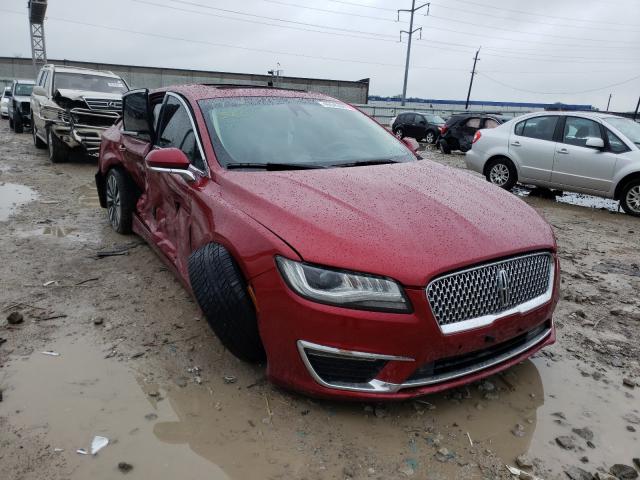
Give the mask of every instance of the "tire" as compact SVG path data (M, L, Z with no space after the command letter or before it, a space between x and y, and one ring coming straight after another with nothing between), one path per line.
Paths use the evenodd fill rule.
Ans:
M640 217L640 179L636 178L628 182L622 189L620 200L620 205L625 212L630 215Z
M14 129L15 133L19 134L23 133L24 129L22 118L20 114L14 115L15 118L13 123L14 125Z
M37 131L34 123L32 127L32 134L33 138L34 146L39 149L44 149L47 147L47 143L43 141L37 136Z
M228 251L222 245L210 243L192 253L188 263L189 277L193 292L210 326L225 347L236 357L253 363L263 361L266 357L259 333L255 307L248 292L247 285L240 269Z
M63 162L67 160L68 152L68 148L63 144L61 140L56 137L53 133L51 129L47 129L47 143L50 163L59 163Z
M447 140L442 139L444 140L440 140L439 145L441 153L445 154L449 154L451 153L451 149L446 141Z
M425 140L428 144L435 144L436 142L437 136L435 132L431 130L429 130L426 135Z
M517 171L512 161L505 157L499 157L490 161L485 168L485 178L491 183L506 190L511 190L517 182Z
M403 128L398 128L394 131L394 136L395 134L396 138L400 139L404 138L404 133L402 129Z
M13 120L11 116L8 117L9 121L9 126L10 130L13 130L14 128L14 124Z
M105 189L106 207L109 221L112 227L117 233L124 234L129 234L132 230L132 224L133 214L136 203L136 191L132 181L123 171L117 168L112 168L107 174L105 181Z

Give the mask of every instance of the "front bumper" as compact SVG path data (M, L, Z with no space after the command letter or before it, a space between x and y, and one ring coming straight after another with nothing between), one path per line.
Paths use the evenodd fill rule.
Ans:
M415 310L411 313L397 314L353 310L314 303L298 296L287 287L275 268L256 277L250 282L255 294L261 336L269 359L267 373L274 383L315 396L348 399L390 400L410 398L440 391L465 384L495 373L522 361L545 346L555 342L552 314L558 299L558 275L554 280L552 299L544 304L524 313L517 312L497 319L491 324L470 330L447 334L442 332L431 312L424 289L404 288Z

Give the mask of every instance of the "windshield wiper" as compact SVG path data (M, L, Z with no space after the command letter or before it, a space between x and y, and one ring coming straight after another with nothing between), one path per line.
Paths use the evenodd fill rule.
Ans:
M376 159L372 160L365 160L353 162L345 163L338 163L331 166L338 167L349 167L360 166L379 165L388 164L403 163L401 162L390 159Z
M266 163L254 163L246 162L244 163L230 163L226 165L226 169L252 169L250 168L261 169L270 171L279 170L295 170L318 169L328 168L327 166L314 164L286 163L274 163L270 162Z

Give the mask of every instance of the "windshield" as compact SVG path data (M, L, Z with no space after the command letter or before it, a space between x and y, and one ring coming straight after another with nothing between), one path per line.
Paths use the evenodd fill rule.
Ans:
M207 122L207 126L217 157L223 166L238 163L266 164L270 163L300 165L336 166L358 162L377 162L382 161L407 162L416 160L415 156L402 144L375 122L352 107L336 101L298 98L266 97L231 98L202 100L200 104Z
M16 84L15 89L15 95L18 96L30 96L32 92L34 85L32 84Z
M88 74L71 73L63 72L56 72L54 78L54 90L61 89L80 90L105 93L126 93L128 89L124 82L118 77L112 77Z
M626 136L629 140L637 145L640 145L640 124L630 119L624 118L614 117L609 118L604 118L605 122L611 125L617 129Z
M436 124L444 124L445 122L445 120L440 117L440 116L432 114L427 114L425 115L429 123Z

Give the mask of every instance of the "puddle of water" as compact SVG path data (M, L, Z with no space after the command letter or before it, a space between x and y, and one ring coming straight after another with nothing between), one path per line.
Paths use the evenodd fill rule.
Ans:
M512 191L517 195L522 197L539 198L554 200L560 203L597 209L602 209L614 212L619 212L619 202L614 200L580 193L568 192L560 192L539 188L534 188L530 189L524 187L518 186Z
M22 205L34 200L37 196L36 192L27 186L9 183L0 184L0 221L5 221Z
M82 207L93 208L100 208L99 198L96 187L94 183L91 183L74 189L74 192L77 198L79 203Z
M174 385L159 388L114 359L105 359L103 353L84 337L74 342L66 337L46 347L61 353L59 358L36 353L5 366L0 382L6 393L0 412L21 411L10 418L12 424L21 427L48 425L48 441L53 447L66 449L63 453L72 469L71 478L113 479L119 461L127 461L135 466L129 478L209 478L213 480L232 478L341 478L343 465L350 461L365 465L361 476L372 463L379 474L396 471L398 463L415 461L417 477L442 478L483 478L476 466L462 474L457 459L471 460L468 434L476 451L490 450L509 464L522 452L541 459L558 478L567 465L580 465L579 457L589 456L588 470L629 462L637 454L638 434L627 431L623 416L638 408L629 390L624 391L614 373L604 373L603 379L611 379L611 384L585 376L570 361L552 362L541 355L490 379L499 398L488 399L476 386L423 398L436 406L434 411L415 401L386 405L386 418L377 418L360 403L315 401L269 388L252 390L214 380L181 388ZM113 440L96 458L76 455L76 448L86 448L93 435L103 435ZM428 443L438 432L442 434L441 445L456 453L456 461L444 464L434 461L435 448ZM553 441L558 435L573 435L580 449L565 452ZM587 426L594 432L594 450L570 430ZM518 423L524 427L519 437L512 433ZM567 421L559 423L555 412L563 412ZM144 415L155 412L157 419L145 420ZM163 400L148 395L158 390ZM265 423L269 409L274 416Z

